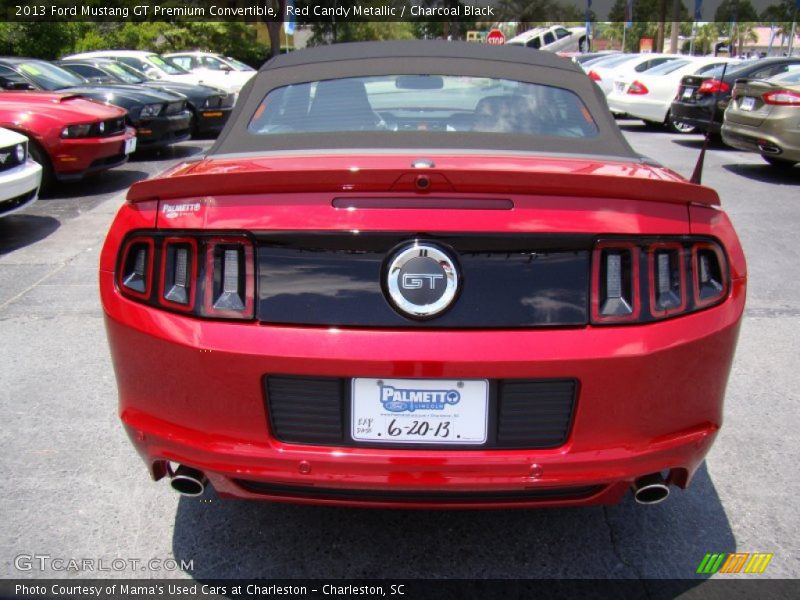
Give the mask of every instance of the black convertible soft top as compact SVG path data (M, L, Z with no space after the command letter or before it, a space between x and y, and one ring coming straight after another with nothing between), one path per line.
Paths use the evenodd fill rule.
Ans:
M341 151L353 150L398 151L420 149L458 152L501 151L589 155L641 160L623 137L608 109L604 95L576 64L555 54L514 46L494 46L476 43L437 41L390 41L353 43L316 47L278 56L266 62L242 90L232 116L207 155L292 151ZM483 132L391 131L322 132L285 135L262 135L248 130L248 124L267 94L274 89L300 83L343 78L406 74L426 74L497 78L563 88L575 93L582 101L594 120L599 132L593 137L522 136Z

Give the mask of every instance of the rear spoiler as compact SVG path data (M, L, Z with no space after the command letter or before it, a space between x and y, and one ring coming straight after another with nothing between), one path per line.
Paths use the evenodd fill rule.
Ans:
M519 172L504 170L452 170L436 169L424 172L389 169L364 169L355 173L345 169L271 170L220 172L202 172L194 174L184 165L170 171L169 175L134 183L128 192L127 201L133 203L154 200L188 199L212 196L251 195L282 193L307 193L330 192L336 194L396 192L415 192L422 197L444 193L511 194L626 199L678 204L692 203L713 206L721 204L715 190L682 180L639 176L604 175L595 173ZM417 178L424 176L430 180L423 193L417 185ZM638 166L631 165L632 172Z

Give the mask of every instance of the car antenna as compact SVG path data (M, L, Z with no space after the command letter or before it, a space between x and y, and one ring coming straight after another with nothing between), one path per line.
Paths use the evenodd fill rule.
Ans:
M702 180L702 174L705 156L709 143L711 135L711 127L718 100L719 92L722 86L724 79L728 63L724 61L722 72L720 78L720 84L714 93L714 97L709 117L708 124L700 154L690 179L690 183L700 185Z

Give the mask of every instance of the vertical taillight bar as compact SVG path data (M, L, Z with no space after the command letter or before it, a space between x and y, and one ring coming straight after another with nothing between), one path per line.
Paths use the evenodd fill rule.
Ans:
M606 323L635 321L639 316L641 309L639 297L639 248L632 243L619 241L601 241L595 245L593 254L592 277L592 321Z
M204 287L204 297L202 311L204 316L222 318L247 319L253 318L254 299L254 255L252 243L247 238L231 237L210 238L206 244Z
M655 317L661 317L682 312L686 309L687 302L686 279L686 263L683 245L676 242L658 242L648 247L648 284L650 300L650 312Z
M164 240L161 256L160 283L159 302L168 307L188 312L193 310L195 302L198 268L198 247L195 239L187 237L169 237Z
M707 242L698 242L693 245L692 253L693 288L694 304L699 308L715 303L728 294L728 282L729 278L726 260L718 245Z
M117 284L122 292L127 295L146 300L150 298L152 281L154 254L154 243L152 238L144 237L133 237L127 241L121 254L122 258L117 274Z

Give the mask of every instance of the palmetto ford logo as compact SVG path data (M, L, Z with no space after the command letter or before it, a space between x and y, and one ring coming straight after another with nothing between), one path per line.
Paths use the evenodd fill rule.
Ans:
M413 412L417 410L443 410L448 406L456 405L462 397L458 390L439 390L404 388L385 385L379 385L380 400L386 410L393 412Z
M199 203L190 203L174 204L164 203L162 206L162 211L166 219L172 219L187 213L197 213L201 208L201 204Z

